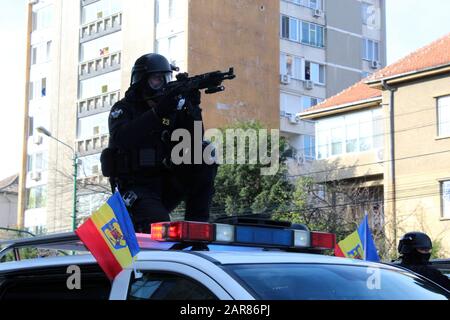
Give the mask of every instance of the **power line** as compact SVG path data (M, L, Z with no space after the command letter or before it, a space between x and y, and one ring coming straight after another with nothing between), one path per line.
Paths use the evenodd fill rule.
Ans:
M390 160L380 160L382 161L373 162L362 164L348 166L344 167L330 168L326 170L315 171L303 174L289 175L287 175L287 177L292 178L304 176L309 176L313 174L325 173L327 172L339 170L343 170L355 168L372 165L380 164L392 161ZM450 150L442 150L444 151L439 151L435 152L410 156L399 158L395 158L394 161L400 161L418 158L428 156L447 153L450 152Z

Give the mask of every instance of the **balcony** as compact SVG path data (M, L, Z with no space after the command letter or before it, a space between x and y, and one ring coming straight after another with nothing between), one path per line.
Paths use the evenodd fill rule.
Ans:
M90 138L81 140L77 140L76 145L76 150L79 156L81 157L99 153L105 148L108 146L109 135L107 134L100 134L102 135L97 135Z
M103 186L109 190L110 186L109 181L109 179L105 177L99 172L97 173L87 177L81 177L78 179L79 187L81 188L89 186Z
M81 0L81 4L82 6L86 6L93 3L100 1L101 0Z
M80 27L80 42L81 44L98 38L121 30L122 24L122 13L117 13L107 17L99 19L93 22L85 24Z
M79 101L77 105L77 113L79 118L93 115L104 112L109 111L114 104L120 99L120 90L112 92Z
M119 51L110 54L104 55L98 58L84 62L80 63L79 70L79 80L85 80L96 76L115 71L120 69L121 63L121 52Z

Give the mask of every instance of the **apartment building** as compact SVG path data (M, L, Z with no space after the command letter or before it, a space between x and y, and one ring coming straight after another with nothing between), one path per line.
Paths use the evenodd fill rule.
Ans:
M362 210L367 210L373 219L377 213L382 215L380 220L386 236L387 244L393 255L399 239L404 233L415 230L428 233L433 240L441 245L441 254L446 255L450 252L450 166L448 160L450 149L450 58L448 54L450 47L450 34L414 52L402 59L380 70L368 78L300 114L303 119L312 119L316 121L316 155L317 159L311 172L319 182L326 183L341 181L355 181L359 187L373 188L373 197L362 204Z
M29 5L27 88L24 124L22 169L19 186L18 225L30 228L44 228L51 232L68 230L81 219L89 215L107 196L110 187L100 171L99 157L108 140L107 118L111 106L123 96L129 85L131 69L136 58L148 52L157 52L166 56L183 71L196 74L233 67L238 78L227 82L225 93L202 96L203 117L207 128L221 127L239 120L258 120L269 128L280 129L297 151L293 169L306 171L315 154L314 122L296 119L296 114L359 80L385 64L384 0L291 0L257 0L235 1L209 0L79 0L70 1L52 0L33 0ZM44 127L52 137L41 134L36 130ZM75 172L77 184L73 182Z
M308 172L315 157L315 130L314 121L300 119L297 114L321 102L375 72L386 65L386 45L385 0L360 1L354 0L280 0L280 129L283 135L289 138L290 143L295 150L294 155L295 161L291 162L290 170L294 173Z
M279 46L278 27L279 3L271 0L228 1L210 0L187 1L183 0L83 0L77 1L41 0L30 2L28 23L27 92L25 107L22 168L19 185L18 225L34 230L41 229L51 232L67 231L97 208L108 195L110 188L108 182L101 174L99 159L101 151L108 143L108 114L112 105L123 97L129 85L132 65L137 58L145 53L156 52L163 54L183 71L196 74L234 67L237 78L226 83L226 92L202 97L202 107L206 127L220 127L238 120L258 119L270 128L279 128L278 90ZM242 12L246 13L242 20Z
M17 218L18 184L18 174L0 180L0 228L15 228L17 223Z

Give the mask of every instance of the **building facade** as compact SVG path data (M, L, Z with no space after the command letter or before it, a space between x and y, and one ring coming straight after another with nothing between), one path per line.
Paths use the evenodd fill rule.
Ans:
M289 138L290 143L294 150L294 160L289 168L295 173L308 172L315 157L315 130L314 121L300 119L297 115L327 98L334 95L373 73L386 65L386 45L385 0L360 1L354 0L281 0L280 6L280 129L283 135Z
M280 129L297 151L294 169L306 170L315 153L314 122L299 120L295 115L385 65L384 0L345 0L343 4L333 0L259 0L235 1L209 0L91 0L69 1L54 0L34 1L29 3L27 74L27 98L25 104L22 169L19 187L18 225L29 228L44 226L49 232L70 230L76 215L77 221L90 214L109 194L109 184L101 174L99 158L108 141L107 119L111 106L123 96L128 87L133 63L142 53L155 52L163 54L173 63L191 75L234 67L237 78L226 83L226 92L219 94L202 96L203 114L206 128L216 128L244 120L258 120L269 128ZM41 126L52 135L48 137L36 131ZM74 159L77 163L76 182L74 186Z
M383 196L366 200L367 208L372 209L382 203L382 220L388 248L394 256L398 241L403 234L410 231L420 231L428 233L436 245L440 246L440 254L444 256L450 253L450 209L449 185L450 167L447 160L450 149L449 139L450 133L450 59L448 55L450 48L450 34L373 74L370 78L347 89L303 113L302 117L316 120L316 155L318 159L312 172L318 182L327 183L334 181L357 181L360 187L381 188ZM324 172L329 172L330 167L334 174L326 176Z
M0 181L0 228L16 228L17 224L17 213L18 191L18 173L16 175L6 178Z
M237 79L226 83L226 93L202 96L202 106L206 128L220 127L238 120L258 119L269 128L279 128L278 90L279 46L278 30L279 4L271 0L236 2L210 1L154 0L91 0L71 1L47 0L30 2L28 23L27 94L25 105L22 170L19 187L18 225L29 229L43 228L50 232L67 231L78 223L100 205L111 191L108 182L102 175L99 160L101 151L108 143L108 116L111 106L122 97L129 86L132 66L138 57L149 52L157 52L164 55L173 63L191 75L234 67ZM44 128L50 136L40 134L37 128ZM243 11L247 12L245 21L239 17Z

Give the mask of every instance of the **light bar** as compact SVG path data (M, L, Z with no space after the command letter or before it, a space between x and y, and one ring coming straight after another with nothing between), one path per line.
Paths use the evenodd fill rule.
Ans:
M151 236L152 240L163 241L213 241L213 233L214 229L212 224L207 223L193 222L178 221L176 222L168 222L156 223L151 225Z
M236 237L235 241L240 243L249 244L254 244L276 246L276 245L285 246L289 247L293 245L292 240L292 230L269 228L246 226L236 226Z
M233 242L235 239L235 226L231 225L223 224L215 224L216 228L216 236L215 240L219 242Z
M307 248L311 246L310 232L303 230L294 230L294 246L297 247L302 247Z
M336 238L335 234L329 233L315 232L311 232L311 247L315 249L333 249L335 248Z
M334 234L295 229L283 227L271 227L247 225L218 224L214 224L199 222L177 221L175 222L167 222L155 223L151 225L151 239L155 241L190 242L197 242L224 243L248 246L265 246L282 248L315 249L321 250L330 249L334 249L336 238Z

